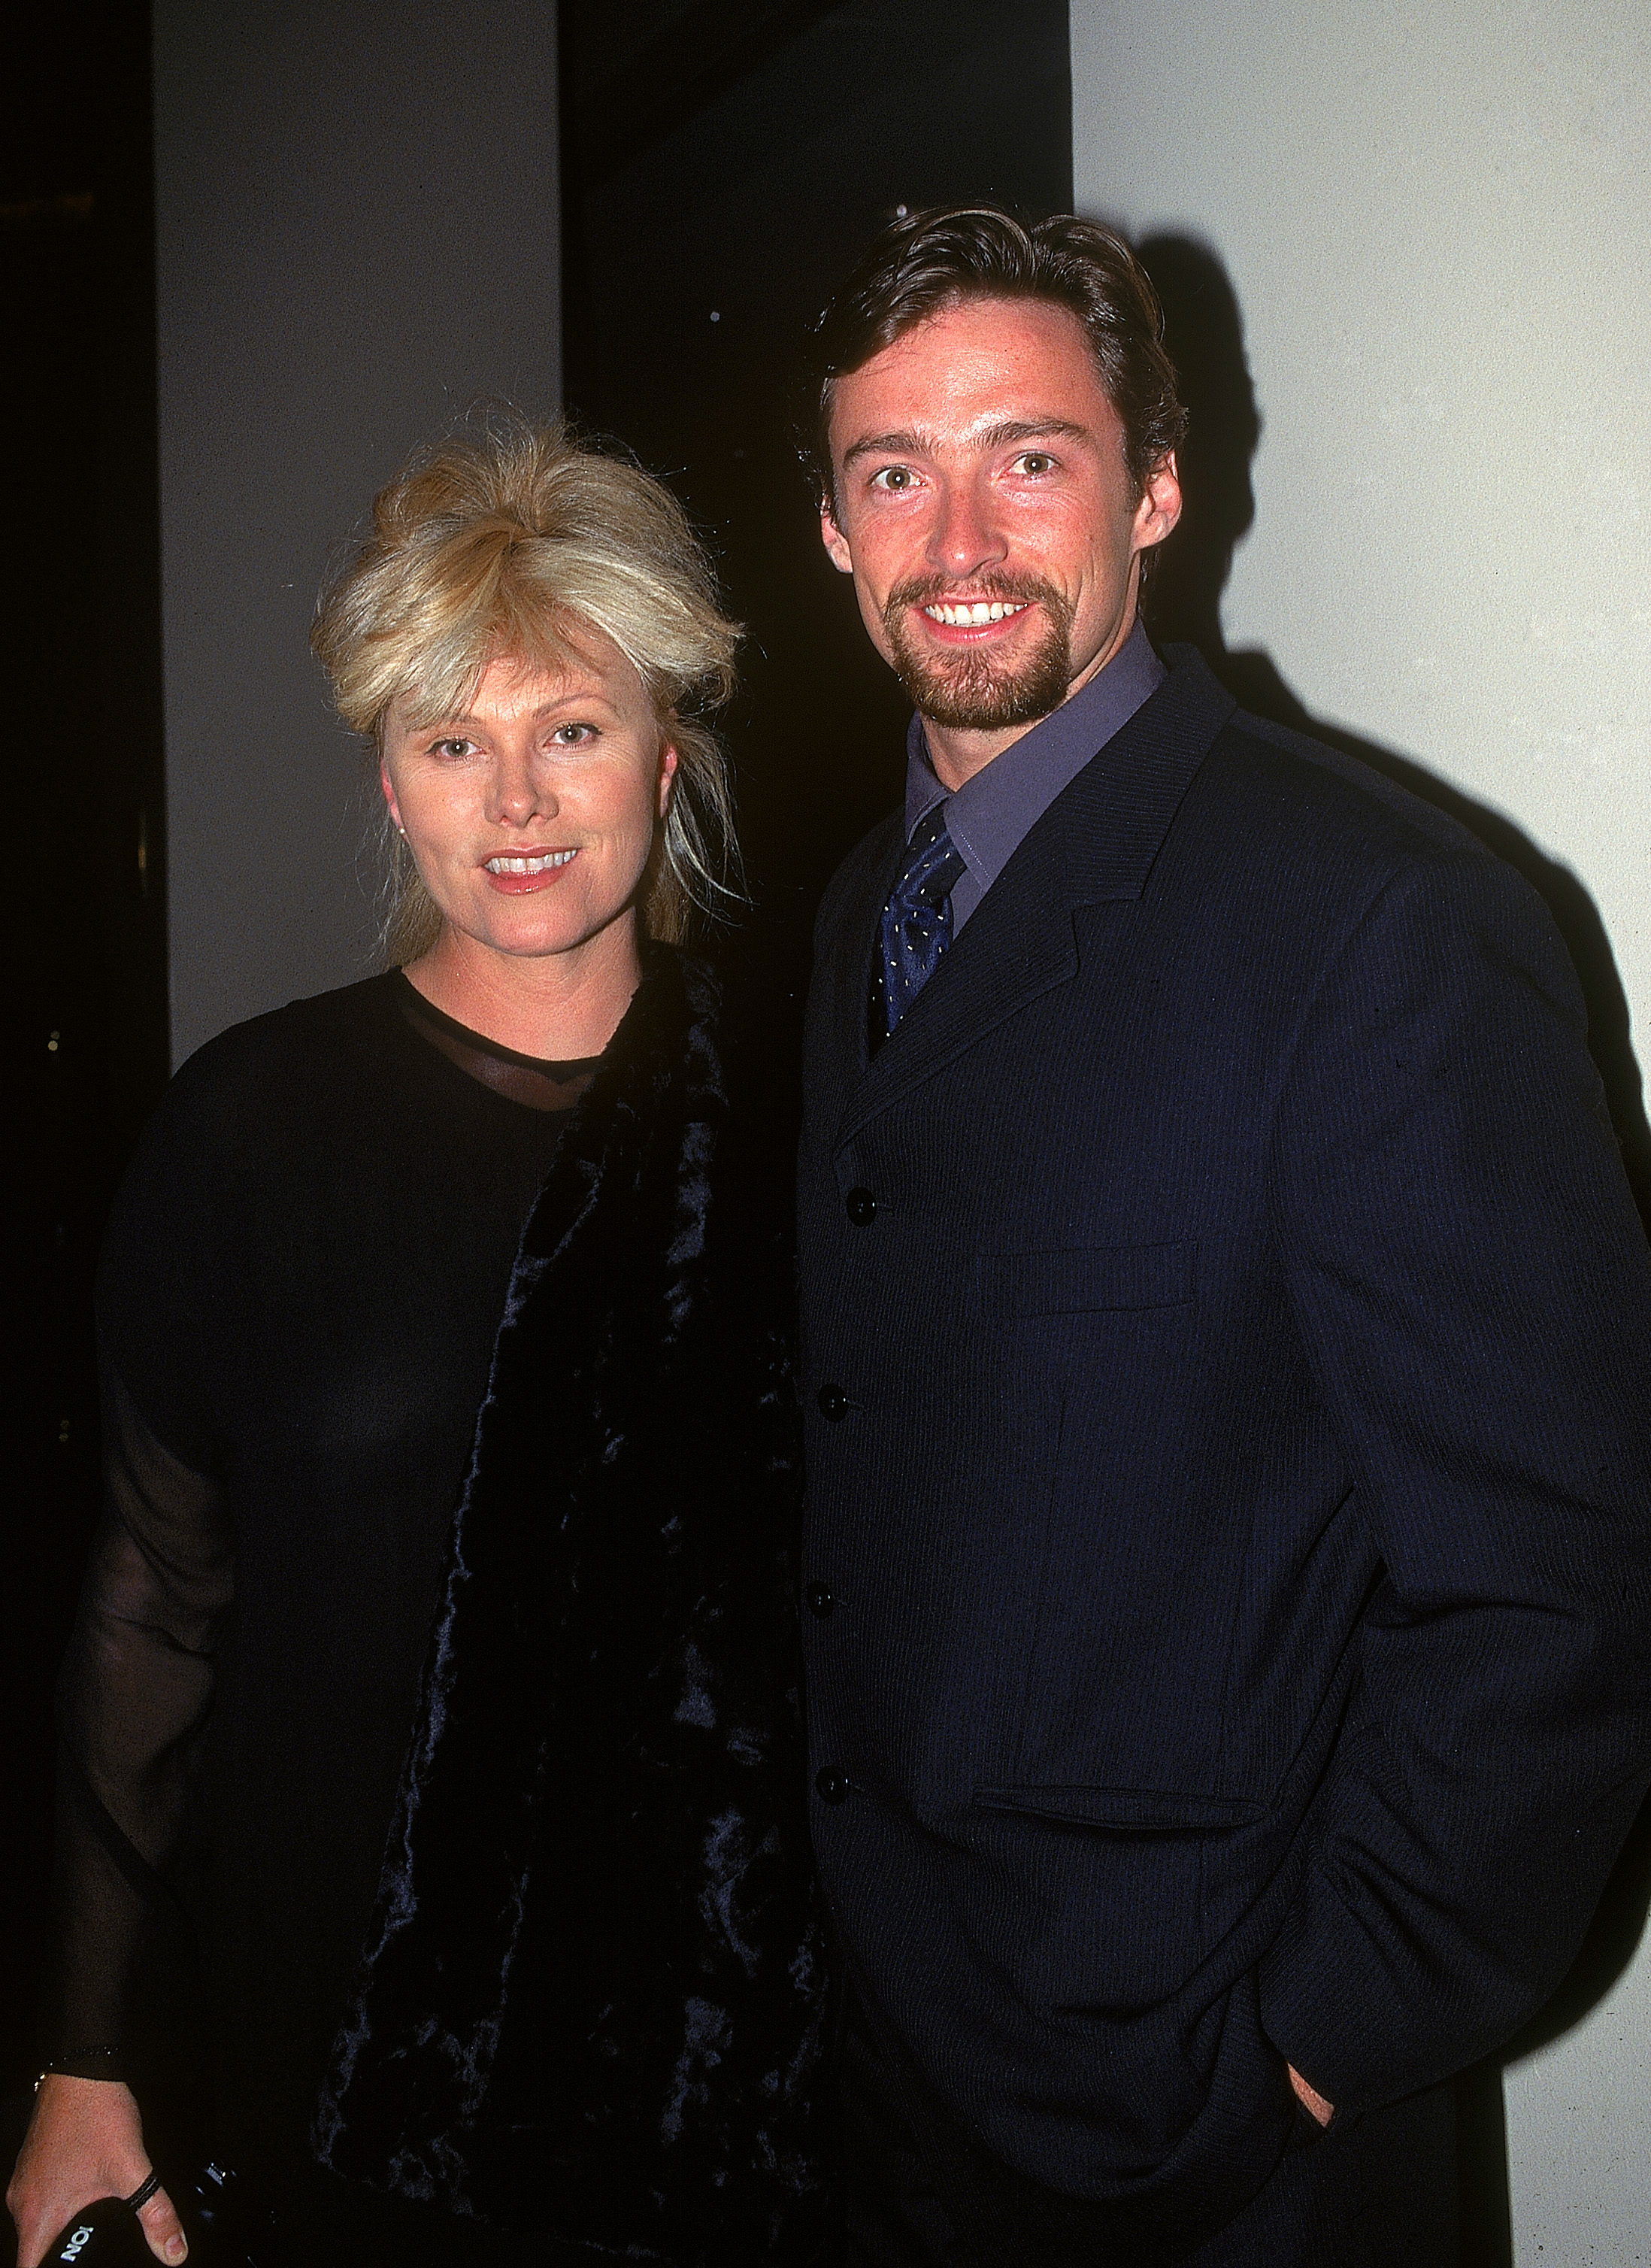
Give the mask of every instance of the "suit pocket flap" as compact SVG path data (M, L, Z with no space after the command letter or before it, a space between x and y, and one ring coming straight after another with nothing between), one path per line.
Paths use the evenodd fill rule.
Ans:
M1195 1241L984 1255L980 1263L984 1302L989 1312L1020 1316L1148 1308L1185 1302L1193 1297Z
M974 1801L985 1808L1132 1833L1201 1833L1248 1825L1263 1816L1263 1806L1250 1800L1145 1790L1072 1785L977 1788Z

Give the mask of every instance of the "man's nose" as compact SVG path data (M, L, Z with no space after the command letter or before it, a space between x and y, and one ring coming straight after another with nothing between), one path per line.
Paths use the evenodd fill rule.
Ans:
M990 500L972 484L961 483L946 488L930 537L928 554L934 567L958 581L1002 563L1007 553L1007 540L990 508Z

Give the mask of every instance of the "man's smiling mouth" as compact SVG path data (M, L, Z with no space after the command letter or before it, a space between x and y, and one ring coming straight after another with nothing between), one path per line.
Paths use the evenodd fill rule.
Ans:
M935 602L923 607L922 611L931 619L952 627L969 627L1001 621L1024 611L1028 602L990 600L958 604Z

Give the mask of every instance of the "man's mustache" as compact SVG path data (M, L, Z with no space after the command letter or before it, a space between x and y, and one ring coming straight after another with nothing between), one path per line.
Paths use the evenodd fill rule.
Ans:
M1042 604L1056 622L1066 620L1071 611L1064 594L1047 580L988 572L960 578L937 575L909 578L892 586L883 607L885 617L915 605L919 607L948 600L961 588L965 588L971 600L1001 600L1006 603Z

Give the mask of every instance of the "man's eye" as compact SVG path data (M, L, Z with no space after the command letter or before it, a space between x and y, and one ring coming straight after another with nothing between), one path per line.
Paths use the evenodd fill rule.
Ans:
M1027 452L1021 454L1015 461L1014 470L1035 477L1043 475L1053 469L1054 460L1048 453L1038 452Z
M881 489L887 492L904 493L915 484L915 476L910 468L901 466L892 466L884 468L873 476L870 484L873 489Z

